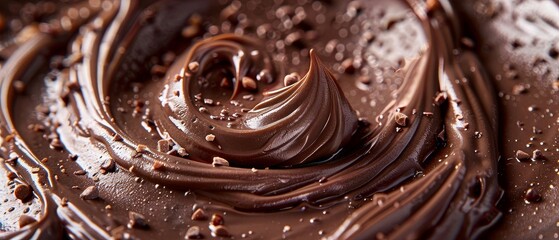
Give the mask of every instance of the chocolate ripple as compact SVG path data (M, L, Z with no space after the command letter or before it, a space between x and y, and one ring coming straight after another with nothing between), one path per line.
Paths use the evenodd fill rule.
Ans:
M93 19L86 18L79 33L72 29L65 31L73 39L42 34L25 43L8 61L0 71L2 82L2 137L12 136L13 140L3 142L2 157L6 159L14 155L21 159L10 171L24 173L20 177L31 184L44 204L42 218L33 227L19 230L23 235L35 232L47 221L53 229L60 225L68 234L82 238L106 238L129 231L146 238L166 229L135 230L134 226L126 228L121 214L98 214L97 208L110 202L122 209L114 211L147 211L150 206L174 201L158 198L155 203L136 201L109 185L122 184L126 190L134 189L134 178L155 185L156 190L142 190L150 197L156 197L159 186L170 189L171 194L187 192L196 195L196 200L179 199L182 205L194 206L203 201L207 209L220 209L210 202L218 202L226 211L256 224L258 217L278 218L281 223L294 224L299 219L280 218L298 211L299 206L308 206L320 212L330 210L335 213L321 220L336 230L328 233L331 239L386 237L391 238L473 238L498 218L499 214L495 207L501 193L497 183L497 133L494 92L475 55L457 45L460 32L448 2L432 1L428 7L420 1L407 2L420 21L428 41L420 57L411 60L400 70L404 75L402 84L374 122L358 121L358 115L345 96L329 66L323 63L314 50L310 50L308 72L301 80L283 88L277 80L285 71L257 39L227 34L198 40L163 71L163 78L152 81L141 78L148 67L141 65L172 42L186 16L160 26L158 38L141 38L164 17L160 14L147 21L141 11L153 7L180 16L170 8L188 6L178 1L161 2L147 7L135 1L116 2ZM24 75L23 68L41 57L50 57L52 53L38 53L38 49L61 42L72 50L66 58L76 60L56 73L55 79L45 84L48 93L45 101L54 109L45 113L45 121L52 125L50 147L62 154L78 155L68 165L97 170L105 180L84 182L101 187L101 200L88 206L65 183L77 181L55 173L50 162L39 159L47 150L28 144L31 134L15 128L16 112L12 106L18 97L12 90L16 79L34 77ZM134 104L144 114L136 119L122 116L116 107L125 95L119 92L131 82L143 82L148 101ZM26 177L38 167L47 184L39 184L37 179ZM149 223L160 226L165 220L160 216L149 216ZM252 87L243 86L243 77L255 81ZM144 125L150 134L136 133ZM279 237L274 233L258 233L265 237ZM214 165L216 157L228 162ZM93 227L80 227L84 221ZM347 211L347 201L354 210ZM116 168L106 165L115 161ZM242 101L252 97L257 101Z

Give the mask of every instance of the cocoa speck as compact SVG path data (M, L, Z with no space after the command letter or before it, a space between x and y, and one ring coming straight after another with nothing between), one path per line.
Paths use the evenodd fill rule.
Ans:
M122 141L123 140L122 137L118 134L114 134L112 140L115 141Z
M355 65L354 67L354 62L353 58L348 58L343 61L342 60L341 67L343 72L347 74L354 74L356 70Z
M200 230L201 229L197 226L191 226L187 231L186 236L185 234L185 239L201 239L202 237Z
M138 144L136 147L136 149L135 149L137 153L142 153L147 151L148 147L146 145L142 144Z
M93 186L89 186L80 194L80 198L84 199L85 200L94 200L98 198L99 198L99 192L97 188L98 187Z
M205 140L209 142L213 142L215 140L216 136L212 134L209 134L205 136Z
M289 86L299 81L300 79L301 78L299 74L295 72L292 72L284 77L284 86Z
M398 125L402 127L406 127L407 125L408 120L408 116L400 112L396 112L394 116L394 120L396 123Z
M272 75L269 70L265 69L261 71L260 71L256 77L256 80L263 82L268 84L273 82L273 78Z
M102 164L100 167L103 170L107 172L111 172L115 170L115 164L114 160L110 159L106 159Z
M22 81L21 81L18 80L13 82L13 87L16 92L22 94L20 93L24 93L26 89L26 84Z
M537 111L539 109L536 105L532 105L528 107L528 111L533 112Z
M444 102L446 102L448 97L446 92L442 92L438 93L435 97L434 101L437 106L441 106Z
M191 62L188 65L188 70L192 73L196 73L199 69L199 63L195 61Z
M188 157L189 155L189 154L186 150L185 148L178 148L177 153L179 156L184 157Z
M229 166L229 162L225 159L220 157L213 157L212 167L213 165L213 167L224 166Z
M241 97L245 100L252 101L254 100L254 95L252 94L246 94L248 95L244 95Z
M223 225L225 223L224 220L223 216L222 216L219 214L213 214L211 218L210 223L211 225L216 226Z
M142 214L131 211L129 213L129 217L128 228L130 228L145 229L149 227L149 226L145 218Z
M529 188L526 192L524 198L525 202L528 203L536 203L541 201L542 200L542 196L541 195L537 190L533 188Z
M188 39L192 38L196 36L200 33L200 27L196 25L189 25L191 26L187 26L182 29L181 34L184 38Z
M308 221L312 224L315 224L320 222L320 219L315 217L312 218Z
M17 174L15 172L9 171L7 175L8 180L10 180L10 181L15 179L16 177L17 179Z
M19 184L15 187L14 192L14 196L18 199L23 201L27 199L31 194L31 189L28 185L24 184Z
M212 234L218 237L229 237L230 235L229 231L224 226L218 225L220 226L215 226L211 228L212 232Z
M525 161L530 159L530 155L527 153L521 150L517 150L515 155L517 160L520 161Z
M247 76L243 77L241 82L243 87L248 90L255 90L257 89L257 85L255 80L249 77L245 77Z
M208 219L207 218L207 216L204 210L199 208L192 213L191 220L199 221Z
M224 79L223 77L220 83L220 87L224 88L228 88L232 85L230 84L228 79L224 77Z
M181 80L182 80L182 76L178 74L175 74L174 79L175 82L177 82Z
M163 139L158 141L158 151L161 152L168 152L170 149L170 144L169 140L168 140Z
M68 199L66 197L62 197L60 202L61 206L65 207L66 206L68 205Z
M160 161L156 160L153 163L152 168L153 170L160 171L164 169L165 167L164 163Z
M521 84L517 84L515 85L514 85L512 89L512 93L515 95L519 95L527 92L528 89L527 89L525 85Z
M545 158L542 152L540 151L542 150L537 149L533 151L532 156L532 160L541 160L545 159Z
M51 140L50 146L52 149L59 150L63 148L63 145L59 138L55 138Z

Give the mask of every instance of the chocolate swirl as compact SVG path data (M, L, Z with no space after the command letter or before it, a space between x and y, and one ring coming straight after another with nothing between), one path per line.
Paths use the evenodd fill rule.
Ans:
M209 228L201 231L216 236L240 236L250 234L264 238L278 238L287 234L302 237L311 229L313 238L345 239L392 238L475 238L501 215L495 207L502 192L497 183L497 124L495 92L475 54L459 45L461 27L447 1L410 1L405 6L416 14L414 20L427 39L418 57L411 58L392 76L401 81L394 90L374 97L388 99L376 117L359 105L362 98L353 85L348 91L347 76L338 78L332 69L341 64L329 58L328 51L301 49L293 32L282 42L276 42L274 28L266 25L255 32L260 38L238 35L254 31L239 13L241 3L235 1L216 14L218 3L167 1L151 4L128 1L82 6L90 12L56 33L40 33L21 44L0 70L2 109L0 117L2 141L2 171L15 173L20 182L30 185L43 206L37 222L1 236L47 237L67 234L75 238L150 237L175 237L189 233L182 226L207 225L199 210L222 215L211 220ZM46 139L34 140L36 133L27 130L16 108L35 103L40 104L38 120ZM308 59L307 73L296 83L284 87L278 79L301 63L286 64L279 59ZM220 15L221 21L237 26L235 33L219 34L201 23L199 11ZM307 29L300 10L276 11L277 18L287 18L298 28ZM53 69L28 68L58 54L65 54L65 63ZM175 57L159 62L150 59L170 51ZM14 90L19 80L29 84L23 95ZM362 6L347 6L349 15L363 11ZM304 218L312 224L294 228ZM257 232L262 229L282 228L277 231ZM278 47L290 42L292 50ZM182 30L186 38L176 41ZM187 30L182 29L184 22L190 22ZM39 82L46 71L48 79ZM206 28L208 33L195 32ZM219 229L230 226L228 232ZM326 231L314 231L317 226Z
M176 62L168 73L161 103L166 117L155 117L161 121L162 131L167 133L180 146L188 150L192 158L209 163L213 157L223 157L236 166L253 167L290 166L329 158L341 149L349 140L357 126L357 118L331 74L311 49L311 64L307 74L298 82L292 85L266 93L266 98L244 114L237 100L231 104L217 105L212 101L226 100L220 92L224 88L218 86L224 81L230 81L227 75L232 76L233 88L230 98L235 98L241 88L241 79L250 78L246 81L262 80L258 76L268 76L268 83L273 81L274 69L270 59L260 50L253 49L259 45L256 40L226 34L204 40L192 47L184 58ZM201 64L195 73L189 74L188 67L190 63ZM211 141L204 139L210 134L216 138ZM227 121L226 127L217 121ZM185 92L177 97L176 92ZM255 65L262 62L263 66ZM218 74L224 69L223 75Z

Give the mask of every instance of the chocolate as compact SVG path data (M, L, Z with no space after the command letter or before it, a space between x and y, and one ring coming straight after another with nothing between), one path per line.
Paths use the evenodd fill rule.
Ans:
M525 161L530 159L530 155L527 153L521 150L518 150L516 153L516 159L519 161Z
M146 221L145 217L141 214L131 211L129 213L129 219L128 228L135 228L144 229L149 227L148 223Z
M200 228L197 226L193 226L188 229L186 235L185 234L185 239L201 239L202 237L202 235L200 233Z
M26 215L21 215L18 221L20 229L21 228L23 228L28 225L37 222L37 220L30 216Z
M0 238L139 238L197 239L202 237L343 239L404 238L448 239L553 237L556 222L540 209L556 214L555 203L557 110L556 84L558 80L555 44L543 41L558 31L554 24L557 16L541 11L527 11L499 1L251 1L164 1L73 1L51 6L52 11L40 12L44 3L18 4L17 0L0 4L0 20L7 22L0 36L0 170L15 187L13 192L0 191L9 203L0 205L5 214L0 217ZM522 3L532 7L548 4L551 13L559 12L556 3ZM537 218L543 219L527 232L524 225ZM32 207L25 213L22 203Z
M23 201L27 199L30 195L31 194L31 190L29 186L25 184L19 184L15 187L14 192L14 196L18 199Z
M83 192L80 194L80 198L84 199L85 200L94 200L98 198L99 198L99 193L98 189L94 186L90 186L86 188L85 188Z
M191 217L191 219L196 221L205 220L207 219L207 217L205 213L202 209L196 209L193 213Z

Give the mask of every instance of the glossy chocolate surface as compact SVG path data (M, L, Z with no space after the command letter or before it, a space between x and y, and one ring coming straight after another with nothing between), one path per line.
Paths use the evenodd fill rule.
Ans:
M559 222L556 204L558 107L559 7L552 1L376 1L106 1L88 0L55 4L47 2L27 3L9 2L2 6L2 34L0 80L1 183L9 187L1 191L0 238L157 239L209 238L262 239L465 239L480 238L525 239L557 237Z

